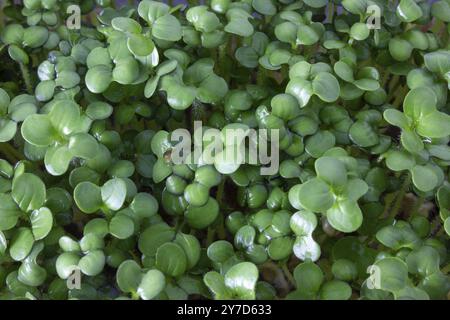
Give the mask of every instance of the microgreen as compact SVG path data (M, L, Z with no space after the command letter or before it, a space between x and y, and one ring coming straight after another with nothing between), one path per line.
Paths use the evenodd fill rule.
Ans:
M321 300L448 299L450 290L449 265L450 205L450 46L450 1L401 0L397 1L363 0L223 0L175 2L158 0L128 1L5 0L0 19L0 299L96 300L279 299ZM71 5L81 6L80 26L67 9Z

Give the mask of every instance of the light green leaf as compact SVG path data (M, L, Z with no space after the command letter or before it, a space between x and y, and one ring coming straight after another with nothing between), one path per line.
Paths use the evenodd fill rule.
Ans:
M224 277L224 281L227 288L232 291L235 296L240 299L255 299L255 288L259 275L258 269L253 263L247 262L241 262L231 267L227 272Z
M52 228L53 224L53 216L51 211L45 207L33 211L30 216L30 220L33 234L35 240L40 240L46 237L50 232Z
M40 178L33 174L29 173L23 173L17 177L13 180L12 191L12 196L14 200L19 206L21 210L26 212L38 209L43 206L46 196L46 189L44 184Z
M165 277L163 273L158 270L153 269L148 271L142 278L142 280L139 285L137 292L143 300L150 300L160 294L164 289L166 285Z

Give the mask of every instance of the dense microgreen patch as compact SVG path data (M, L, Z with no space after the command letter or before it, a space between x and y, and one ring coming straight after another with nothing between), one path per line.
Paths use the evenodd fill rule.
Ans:
M450 105L447 98L450 87L450 1L398 0L234 0L188 1L189 5L175 1L88 1L8 0L1 3L0 30L0 299L291 299L312 300L449 299L450 171ZM73 4L81 6L81 26L74 26L66 7ZM236 151L237 158L226 157Z

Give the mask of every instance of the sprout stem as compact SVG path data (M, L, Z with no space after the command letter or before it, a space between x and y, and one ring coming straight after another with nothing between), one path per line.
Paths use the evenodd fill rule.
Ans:
M421 195L416 201L414 205L413 209L411 213L411 217L414 217L419 211L423 204L425 199L423 195Z
M286 278L291 285L295 287L296 285L295 279L293 277L288 267L286 262L285 262L281 264L281 267Z
M18 161L18 160L22 160L24 159L23 155L19 152L12 146L8 143L0 143L0 150L8 159L9 161L14 163Z
M31 95L33 94L33 89L29 72L27 68L23 63L19 63L23 79L24 80L27 92Z
M411 175L408 171L408 173L402 185L401 189L397 192L396 199L390 213L389 218L395 218L399 212L401 208L403 199L410 185L411 181Z
M448 264L444 267L443 266L442 273L447 274L450 272L450 263Z
M393 103L393 105L397 108L402 104L406 95L408 91L409 90L407 84L400 89L400 91L396 97Z
M216 234L215 229L214 229L210 226L209 228L208 226L207 233L206 246L209 247L209 245L213 243L214 242L215 232Z
M226 177L224 177L218 187L217 193L216 194L216 198L220 208L222 209L222 203L224 192L226 180ZM226 232L224 224L224 220L225 218L222 213L222 215L220 220L220 224L218 225L217 234L220 239L225 239L226 237Z

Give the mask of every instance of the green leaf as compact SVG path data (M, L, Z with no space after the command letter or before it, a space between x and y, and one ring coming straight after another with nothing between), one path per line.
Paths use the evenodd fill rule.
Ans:
M225 26L224 30L229 33L235 34L242 37L248 37L252 35L254 31L252 24L247 20L252 17L244 10L240 8L236 7L237 8L232 8L227 11L226 15L228 19L229 23Z
M313 92L322 100L326 102L333 102L337 100L339 96L340 92L340 88L339 83L335 77L331 74L327 72L320 72L314 79L312 83Z
M47 276L47 271L43 268L39 266L36 262L37 257L44 247L44 243L36 243L28 257L24 260L18 271L18 280L23 283L27 285L36 287L41 285L45 280Z
M10 194L0 193L0 230L8 230L14 227L18 221L19 217L22 213L20 209L14 201Z
M113 107L109 104L105 102L100 101L96 101L89 104L86 109L86 115L90 118L94 120L101 120L106 119L110 117L113 111Z
M356 201L367 193L369 189L369 187L365 181L361 179L357 178L353 178L348 180L348 182L344 189L340 195L343 196L349 200L354 201Z
M10 244L9 253L12 259L16 261L21 261L26 258L31 251L35 240L34 239L32 231L28 228L22 227L15 232Z
M295 78L290 80L286 88L286 93L290 94L296 98L299 104L300 108L302 108L306 106L314 92L313 88L312 83L305 79L301 78Z
M157 201L151 194L145 193L138 193L134 198L130 205L130 210L131 208L138 218L148 218L154 216L158 211L159 206Z
M436 110L437 98L434 92L430 88L426 87L421 87L411 90L406 96L403 105L405 115L416 121L429 114L434 112Z
M154 49L154 45L151 39L139 34L133 34L128 37L127 42L127 46L128 48L134 55L139 56L147 56L151 54Z
M182 36L182 32L181 25L177 18L172 15L168 14L160 17L155 21L152 27L152 35L156 38L163 40L170 41L176 41L180 40Z
M288 258L291 254L294 241L292 238L288 237L280 237L272 240L269 245L267 249L267 253L269 257L273 260L277 261L282 260Z
M444 222L444 228L448 236L449 234L450 236L450 217L447 217Z
M73 101L67 100L59 100L54 103L52 108L48 116L50 121L55 129L62 135L68 135L74 132L79 127L80 119L80 109L78 104Z
M421 118L417 125L417 132L422 136L432 138L442 138L450 135L450 116L446 114L441 112L436 111L427 114Z
M44 204L46 196L46 189L44 184L40 178L33 174L29 173L23 173L17 177L13 180L12 189L12 196L15 202L17 203L21 210L26 212L38 209Z
M406 286L400 290L395 293L395 298L398 300L430 300L430 298L426 291L423 290L416 287L408 286L409 285Z
M349 260L345 259L338 259L333 263L332 268L332 272L335 278L339 280L346 281L351 281L357 279L358 275L358 272L356 264Z
M146 98L150 98L153 95L157 88L160 77L159 76L155 76L155 77L149 79L146 83L146 85L144 91L144 95Z
M329 131L320 130L313 135L314 136L307 137L305 145L305 149L307 153L311 155L312 157L317 158L321 157L327 150L331 149L335 145L336 141L334 134Z
M420 190L424 192L427 192L433 190L438 184L438 178L435 173L430 167L426 166L423 166L417 165L411 170L412 176L412 180L415 186Z
M358 120L350 127L349 134L350 139L356 144L362 147L370 147L379 144L379 136L377 131L366 121Z
M155 22L157 18L166 14L169 12L170 8L167 4L156 1L143 1L139 3L138 10L139 16L143 18L145 20L151 23Z
M116 276L116 280L119 287L123 292L131 293L132 292L137 292L139 286L143 277L141 271L142 273L140 266L133 260L126 260L120 264L117 270Z
M92 233L96 235L101 238L103 238L108 234L109 230L108 224L106 220L102 218L94 218L87 223L84 228L83 233L85 235Z
M119 239L126 239L133 235L135 230L135 226L133 221L131 218L124 214L116 214L111 220L109 226L109 230L110 234Z
M367 25L367 24L362 22L358 22L354 24L353 24L350 30L350 36L356 40L361 41L362 41L368 38L370 34L370 30Z
M23 39L24 27L23 29L22 25L13 23L14 24L10 24L6 25L2 31L1 35L1 39L3 43L8 44L21 44L21 43Z
M167 76L162 77L161 84L161 89L167 92L167 101L169 105L173 108L177 110L184 110L191 106L197 94L196 88L191 86L186 86L178 82L175 78L170 75L165 75Z
M73 272L78 266L78 263L80 259L79 255L75 253L69 252L65 252L58 256L58 257L55 263L55 266L58 276L63 279L67 279Z
M345 282L338 280L333 280L326 282L322 287L320 291L320 296L321 300L347 300L351 298L352 292L350 285Z
M408 269L406 263L398 258L392 257L387 257L389 258L384 258L375 262L373 266L377 268L376 271L376 276L380 278L376 282L376 284L379 285L379 289L385 290L390 292L394 292L403 289L407 285L408 273Z
M298 27L297 35L298 43L303 45L308 46L312 45L319 41L320 37L320 36L316 31L315 29L307 25L302 24L298 26Z
M215 262L219 263L223 263L233 256L234 254L234 249L231 243L227 241L223 240L219 240L214 242L210 245L209 246L207 250L207 255L209 259Z
M201 206L205 205L209 198L209 188L202 184L198 183L192 183L187 186L184 191L184 196L187 202L194 206Z
M335 72L339 77L345 81L349 82L353 82L354 80L353 70L352 69L346 62L340 60L336 62L333 67Z
M296 257L303 261L317 261L320 257L321 253L321 249L318 243L314 241L314 239L310 236L298 236L295 241L293 248L293 251Z
M164 274L158 270L150 270L143 276L138 288L137 292L143 300L151 300L162 292L166 286L166 283Z
M84 256L79 260L78 265L82 273L89 276L95 276L100 274L103 270L105 263L105 256L102 250L92 250L94 251L90 251Z
M155 266L160 270L166 274L173 277L177 277L181 275L186 271L188 262L187 257L184 251L181 246L175 243L165 243L158 248L156 254L156 261Z
M413 249L420 243L420 239L415 233L412 229L410 225L406 223L397 222L394 226L387 226L382 228L377 232L376 236L377 240L385 246L394 250L398 250L402 248L409 248Z
M187 269L191 269L196 265L200 258L200 253L201 249L200 244L196 237L192 235L182 233L178 233L175 239L175 243L179 245L183 250L186 256L187 260Z
M430 299L445 299L448 292L450 286L448 280L448 276L440 272L436 272L423 279L417 287L423 290L429 295Z
M24 30L23 39L23 45L32 48L37 48L43 46L47 40L49 36L49 32L48 32L47 28L46 28L42 26L32 26L30 27L29 27Z
M36 146L47 146L53 143L56 133L47 115L37 114L33 114L26 118L22 125L21 129L21 133L24 139L29 143Z
M234 242L236 247L239 249L246 249L249 247L253 246L256 234L256 233L255 229L251 226L248 225L241 227L238 231L235 236Z
M272 16L276 14L277 10L272 0L253 0L252 3L253 8L258 12L264 15L268 16Z
M117 17L111 20L111 26L115 29L119 31L130 33L141 33L142 29L141 25L136 21L130 18L124 17Z
M309 6L313 8L321 8L325 6L328 2L328 0L303 0L303 2L307 4Z
M292 22L287 21L279 24L275 27L275 34L278 40L288 43L296 43L298 26ZM249 47L243 47L239 48L241 51L246 50L247 54L241 53L240 55L242 59L245 56L249 56L253 55L255 57L248 60L254 61L259 59L257 52L253 48ZM239 52L236 52L236 57L240 61L242 60L237 57L238 53Z
M446 1L437 1L432 4L431 11L432 15L437 18L445 22L450 22L450 4Z
M418 19L423 15L422 10L420 6L413 0L401 0L396 10L397 15L399 16L402 21L407 22L412 22Z
M405 129L409 127L409 123L408 119L401 111L394 109L391 108L384 111L383 116L386 121L392 125L399 127L402 129Z
M293 191L292 197L295 197L299 202L302 207L308 210L315 212L325 212L333 205L334 201L334 197L329 187L326 183L316 177L302 184L298 188Z
M413 157L409 154L403 151L398 151L392 150L394 151L389 151L386 155L386 164L388 168L394 171L410 170L414 167L416 163Z
M33 234L35 240L40 240L46 237L50 232L52 228L53 224L53 216L51 211L45 207L33 211L30 216L30 220Z
M112 72L112 78L117 82L124 85L131 84L137 80L139 75L139 71L140 67L138 63L134 58L128 56L116 61L116 64Z
M357 230L361 225L363 220L363 216L361 210L356 202L351 200L340 200L335 203L326 213L328 221L333 228L337 230L342 232L349 233Z
M299 106L296 100L292 95L286 94L279 94L274 96L271 101L272 113L276 116L282 119L287 121L291 120L295 118L299 115L300 111Z
M403 39L399 37L395 37L390 39L389 44L389 51L392 57L397 61L403 62L408 60L411 56L413 49L412 45L406 40Z
M362 90L371 92L374 91L378 90L380 87L378 80L370 79L359 79L353 82L353 84L357 87Z
M87 87L91 92L96 93L101 93L106 91L112 81L112 71L111 66L105 65L96 65L88 70L85 77L85 82Z
M101 188L89 181L85 181L78 184L77 185L74 190L74 199L79 209L85 213L93 213L99 210L103 203L102 198L101 192Z
M110 209L114 211L119 210L122 206L125 200L127 192L127 188L125 183L123 179L118 178L114 178L107 181L101 188L101 198L104 204Z
M14 121L7 119L0 119L0 142L6 142L14 138L15 135L17 130L17 123Z
M296 283L297 289L301 290L302 292L312 294L316 294L319 290L321 286L324 279L324 274L319 266L312 262L304 262L296 266L294 270L293 275Z
M406 258L406 264L407 262L409 272L413 274L417 274L423 277L425 277L440 271L439 270L439 265L440 257L438 252L433 248L429 246L423 246L418 249L412 251Z
M89 134L85 133L78 133L71 136L69 140L68 148L70 152L73 156L78 157L84 159L88 159L93 158L97 155L98 151L98 144L94 137Z
M8 53L12 60L13 60L19 63L26 65L29 63L29 57L25 51L21 48L13 44L8 46Z
M219 213L219 207L217 202L214 198L210 197L204 206L197 207L192 205L189 206L185 214L186 219L190 226L197 229L201 229L205 228L211 224L215 221Z
M79 242L79 244L81 251L86 252L90 252L88 251L103 249L105 245L104 242L103 238L100 237L100 234L92 233L87 233L87 234L83 236Z
M226 286L237 298L242 299L255 299L255 289L259 274L257 267L253 263L247 262L241 262L231 267L227 272L224 277L224 281Z
M4 255L5 251L6 253L7 245L8 245L7 242L6 238L3 232L1 230L0 233L0 256Z
M225 280L223 276L217 272L215 271L210 271L205 274L203 278L204 283L205 283L208 288L213 294L215 298L219 300L224 299L229 299L231 295L231 294L228 289L225 285Z
M298 211L291 217L290 222L290 227L294 233L298 236L310 236L317 226L317 218L315 214L311 212L307 211Z
M161 223L149 227L142 232L139 238L138 245L139 250L145 255L150 257L154 257L159 247L165 243L173 240L175 236L175 232L168 226L165 224Z
M328 184L334 187L341 187L347 183L347 171L344 163L334 158L330 157L321 157L315 161L315 169L318 177L324 181Z

